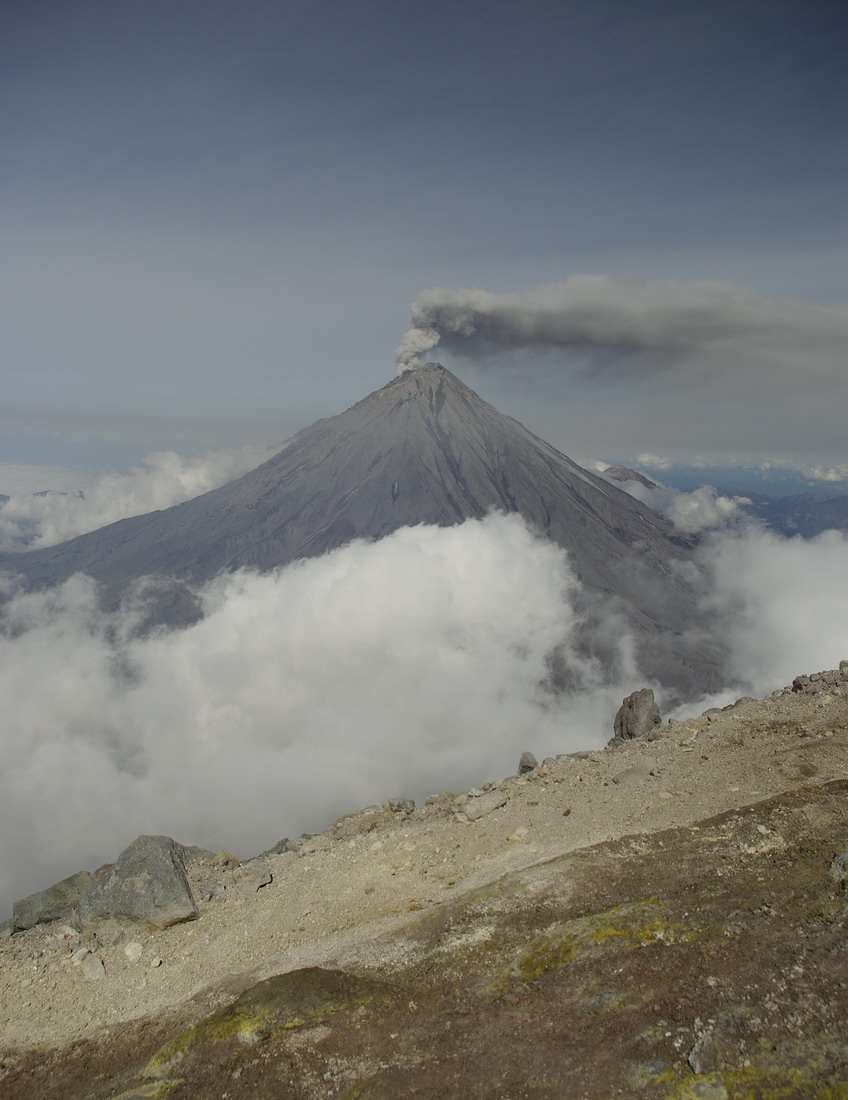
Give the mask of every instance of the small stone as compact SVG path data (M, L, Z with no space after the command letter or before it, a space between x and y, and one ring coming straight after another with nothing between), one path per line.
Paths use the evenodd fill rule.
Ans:
M426 797L425 801L425 805L440 805L449 803L456 797L453 792L446 791L439 794L433 794Z
M272 882L272 876L267 864L259 860L252 860L241 865L233 871L233 879L240 892L244 894L251 894L256 892L262 887Z
M161 967L163 960L159 957L154 957L150 963L150 969Z
M105 977L105 969L101 960L98 956L88 953L81 963L81 968L84 978L89 981L100 980Z
M485 794L478 798L470 799L464 805L462 810L468 821L475 821L501 807L506 804L508 797L505 792L492 791Z
M143 945L137 941L132 941L124 946L124 954L130 962L135 962L139 960L143 952Z
M71 955L71 963L76 966L80 966L86 956L90 954L88 947L81 947Z
M291 842L288 837L284 837L271 847L260 854L259 858L266 857L272 855L282 854L290 850L289 846Z
M848 888L848 847L836 854L831 863L829 870L830 877L841 887L844 889Z
M206 884L201 891L201 899L206 902L217 900L223 900L226 888L223 883L218 882Z
M729 1100L729 1094L724 1086L721 1082L713 1080L697 1081L692 1086L689 1092L692 1100Z
M655 773L658 766L657 761L653 758L645 758L645 759L612 777L612 782L618 785L631 785L642 781Z
M522 775L531 772L538 767L538 761L532 752L526 751L521 754L517 775Z
M720 1049L712 1032L707 1031L700 1036L688 1054L687 1061L695 1074L706 1074L711 1073L719 1068L722 1062Z

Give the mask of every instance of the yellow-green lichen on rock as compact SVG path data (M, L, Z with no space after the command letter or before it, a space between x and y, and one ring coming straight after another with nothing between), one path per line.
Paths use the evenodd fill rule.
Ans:
M803 1067L754 1063L750 1065L723 1068L703 1077L693 1077L687 1073L674 1089L663 1096L663 1100L797 1100L802 1097L806 1100L848 1100L848 1081L834 1081L823 1085L821 1067Z
M548 972L564 968L584 955L612 946L631 947L662 943L670 944L689 942L697 937L697 930L666 917L659 899L653 898L644 901L618 906L605 911L554 924L538 935L517 954L507 972L495 978L486 992L498 996L517 982L533 982Z
M184 1078L179 1078L149 1082L136 1086L113 1097L112 1100L149 1100L158 1100L172 1089L184 1083Z
M233 1003L194 1024L159 1049L148 1062L143 1071L144 1077L161 1077L198 1048L231 1040L250 1045L268 1038L274 1033L302 1026L330 1014L367 1004L376 999L388 999L391 995L387 986L371 979L355 977L342 971L317 968L304 968L264 980L249 988Z

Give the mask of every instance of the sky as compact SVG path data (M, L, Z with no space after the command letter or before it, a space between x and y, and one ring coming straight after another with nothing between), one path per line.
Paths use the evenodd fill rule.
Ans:
M439 337L426 349L489 400L578 460L711 457L824 465L843 462L847 330L845 6L820 0L594 2L470 0L120 0L6 0L0 12L0 280L0 491L80 486L88 475L122 474L154 452L185 456L276 445L320 416L333 415L390 379L408 324Z

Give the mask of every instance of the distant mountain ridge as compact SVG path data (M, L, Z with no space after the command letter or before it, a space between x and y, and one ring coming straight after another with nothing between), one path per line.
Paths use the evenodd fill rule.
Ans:
M568 551L571 564L587 590L620 600L637 632L647 664L644 674L689 691L716 685L716 653L687 648L686 632L698 618L695 594L684 576L691 565L691 543L675 535L671 524L620 490L582 468L509 417L505 417L439 364L426 364L396 378L339 415L319 421L299 433L282 452L235 481L172 508L126 519L44 550L0 557L0 567L24 574L31 587L54 584L80 571L100 582L106 603L115 604L132 581L151 574L178 579L179 585L161 598L157 620L177 625L198 616L185 587L200 584L222 572L247 567L264 571L326 552L357 538L377 539L401 527L420 524L452 525L496 510L520 513L532 526Z
M754 492L722 487L717 490L724 495L747 497L751 502L747 509L765 522L769 527L789 537L798 535L804 538L813 538L827 530L848 531L848 494L835 492L813 491L787 496L776 497Z

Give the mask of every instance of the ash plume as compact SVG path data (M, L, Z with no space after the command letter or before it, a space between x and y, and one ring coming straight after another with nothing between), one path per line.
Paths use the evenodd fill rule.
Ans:
M509 351L560 351L566 366L579 362L590 374L624 368L644 374L656 373L678 364L711 358L715 361L764 361L775 367L802 354L813 371L837 372L848 347L848 316L843 309L764 297L732 284L720 282L686 283L615 279L599 275L573 275L564 282L514 294L499 294L480 289L433 288L420 294L412 303L410 324L396 353L399 374L420 364L435 347L460 359L479 360Z

